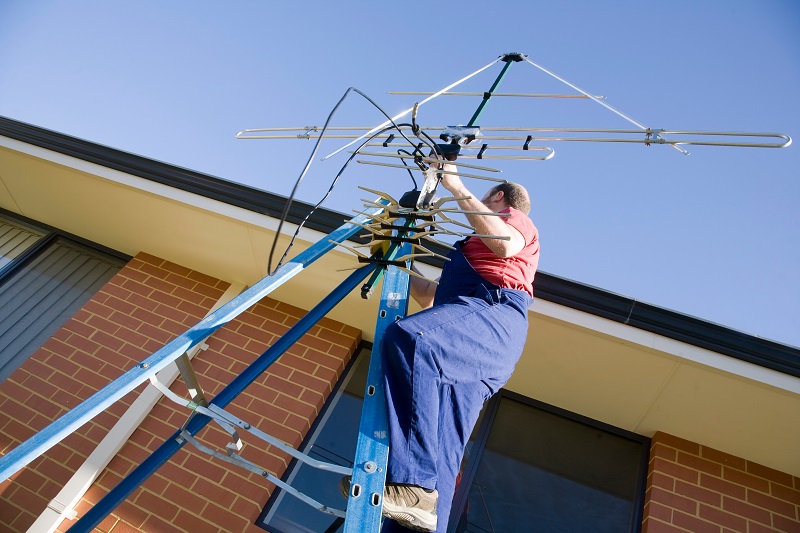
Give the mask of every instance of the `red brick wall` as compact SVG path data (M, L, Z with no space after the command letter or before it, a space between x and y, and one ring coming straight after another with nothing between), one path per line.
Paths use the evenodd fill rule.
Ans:
M659 432L653 437L648 477L643 527L643 533L690 532L694 533L765 532L800 532L800 478L683 439Z
M144 253L137 256L5 382L0 385L0 450L6 452L200 320L224 292L228 284ZM144 531L152 533L179 531L205 532L262 530L252 526L273 488L263 478L202 455L187 445L143 484L101 524L100 530L110 532ZM299 445L360 340L360 331L325 318L299 341L228 407L230 411L257 427L295 446ZM0 486L0 530L25 531L144 388L144 384ZM217 393L305 313L299 309L267 298L215 333L208 341L209 349L196 355L193 363L208 399ZM162 399L77 506L80 516L185 422L189 412ZM245 435L244 456L280 477L289 459L258 440ZM211 425L197 435L207 444L222 447L229 441L227 434ZM178 379L171 389L186 397L186 387ZM58 531L65 531L74 523L66 520Z

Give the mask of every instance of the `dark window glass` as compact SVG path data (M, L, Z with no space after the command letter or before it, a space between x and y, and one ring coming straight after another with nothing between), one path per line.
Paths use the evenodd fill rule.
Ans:
M629 532L638 530L641 517L640 510L648 447L647 439L633 434L625 435L619 430L610 431L599 424L566 416L505 395L497 397L496 413L490 423L484 446L466 472L472 472L467 503L454 513L449 529L460 532L566 532L581 531L604 532Z

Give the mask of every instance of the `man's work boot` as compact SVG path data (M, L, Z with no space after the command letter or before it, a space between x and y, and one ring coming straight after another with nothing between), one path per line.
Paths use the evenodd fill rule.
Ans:
M383 516L394 520L404 527L418 531L431 532L437 529L437 517L436 513L438 493L435 489L429 492L419 486L387 483L384 493L383 510Z
M436 510L438 497L438 493L435 489L430 492L418 486L392 483L387 483L384 492L382 516L396 521L402 526L416 531L431 532L436 530L437 524ZM344 497L349 497L351 477L346 475L340 480L339 488Z

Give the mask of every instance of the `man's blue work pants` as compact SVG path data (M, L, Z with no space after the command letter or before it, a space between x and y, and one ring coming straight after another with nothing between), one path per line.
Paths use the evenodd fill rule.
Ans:
M470 275L458 262L462 261L477 276L462 257L455 259L456 279L468 286L453 288L452 279L444 292L446 298L430 308L395 322L385 330L381 351L385 373L390 435L390 449L387 478L390 482L411 484L439 490L437 531L445 532L464 449L484 402L508 381L523 349L528 328L527 311L532 299L524 292L498 288ZM383 532L406 531L387 519ZM466 295L452 296L459 292Z

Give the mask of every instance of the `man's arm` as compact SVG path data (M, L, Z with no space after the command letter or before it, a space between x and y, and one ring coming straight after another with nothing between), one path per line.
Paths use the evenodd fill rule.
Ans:
M410 276L410 294L419 305L424 309L432 307L437 285L428 280L419 278L415 276ZM420 275L421 273L412 262L411 269Z
M482 238L483 243L499 257L510 257L520 252L525 247L525 239L519 231L506 223L501 216L470 214L466 214L467 218L478 234L490 235L498 237L509 237L508 240L488 238ZM461 209L467 211L488 211L492 210L469 191L458 176L451 174L443 174L441 185L455 197L470 197L462 200L458 200L458 204ZM456 166L452 164L445 164L442 170L449 172L457 172Z

